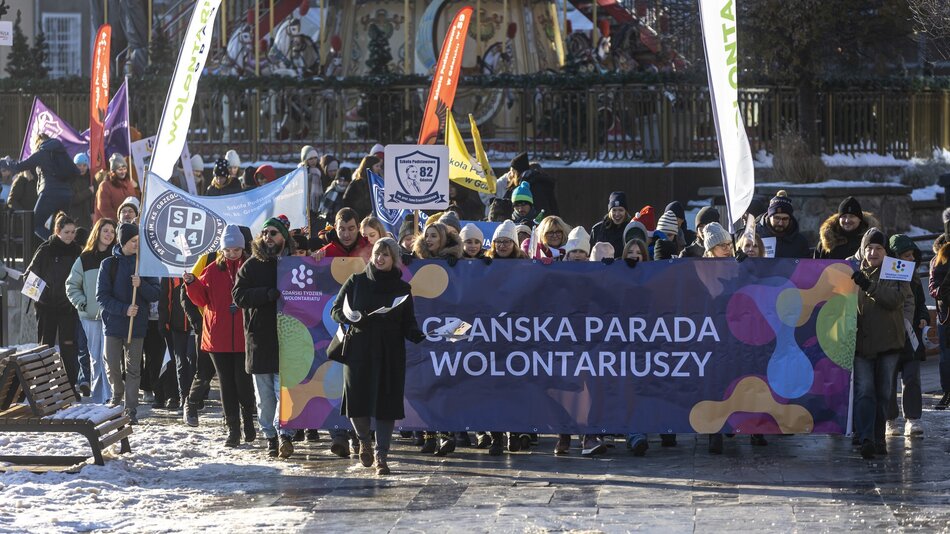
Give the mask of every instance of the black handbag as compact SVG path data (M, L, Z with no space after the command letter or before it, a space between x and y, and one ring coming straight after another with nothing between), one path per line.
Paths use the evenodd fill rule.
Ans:
M351 328L344 329L342 324L340 325L335 335L334 335L326 349L327 357L330 360L345 364L347 349L346 351L347 342L350 337Z

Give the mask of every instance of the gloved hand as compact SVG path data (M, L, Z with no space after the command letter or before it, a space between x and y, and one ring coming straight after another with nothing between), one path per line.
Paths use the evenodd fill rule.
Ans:
M855 284L859 286L863 291L867 291L871 287L871 282L863 272L859 270L856 270L851 277Z
M660 239L654 243L654 259L672 259L676 254L676 246L672 241Z
M448 259L447 257L447 262L450 267L452 267L456 266L459 260L455 257L449 257Z
M544 265L551 265L554 261L554 259L549 257L541 257L539 261Z
M607 257L609 258L603 258L601 261L603 264L610 265L614 263L615 259L611 257Z
M278 289L274 288L270 288L267 293L268 299L273 302L274 302L278 301L281 296L281 293Z
M637 267L639 261L634 259L625 258L624 261L628 267L632 269Z
M741 250L737 250L735 255L735 259L737 263L741 263L742 262L749 257L748 256L748 255Z
M415 344L419 344L426 339L425 333L420 330L413 330L408 333L407 338L410 341Z
M485 256L487 257L482 258L482 260L486 266L491 265L493 261L493 258L489 257Z

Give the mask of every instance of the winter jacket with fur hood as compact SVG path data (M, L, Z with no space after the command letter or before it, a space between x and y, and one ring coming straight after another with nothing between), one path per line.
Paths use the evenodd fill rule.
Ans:
M447 241L445 245L438 253L432 254L425 245L424 233L419 235L413 245L413 253L416 258L423 259L441 259L445 260L452 259L459 259L462 255L462 245L457 235L452 232L447 232L446 237Z
M862 238L869 228L874 227L880 228L880 224L871 212L863 211L863 219L857 228L850 232L843 231L839 223L839 217L838 213L830 215L822 224L819 231L819 243L815 248L814 259L845 259L854 255L860 246Z

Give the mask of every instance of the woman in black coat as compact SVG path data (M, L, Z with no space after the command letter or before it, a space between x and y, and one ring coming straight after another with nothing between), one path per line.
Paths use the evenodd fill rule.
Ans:
M79 364L75 341L79 315L68 299L66 292L66 281L70 274L72 266L81 253L81 247L75 242L76 228L74 221L61 211L56 215L53 226L54 232L48 239L39 246L27 270L43 280L47 284L36 303L36 311L38 323L38 342L52 347L59 342L60 353L71 385L76 386L79 378Z
M376 474L389 474L387 458L395 420L404 418L404 397L406 366L405 339L419 344L425 337L416 322L410 285L401 279L402 271L398 244L391 238L384 238L377 241L372 250L371 262L364 272L352 275L342 286L331 311L333 319L339 323L349 325L349 336L344 348L344 388L341 414L349 417L360 442L359 458L363 466L371 467L374 460L370 435L370 418L376 418ZM373 310L391 306L396 299L407 295L404 302L384 314L369 315ZM349 314L344 311L344 299L350 306Z

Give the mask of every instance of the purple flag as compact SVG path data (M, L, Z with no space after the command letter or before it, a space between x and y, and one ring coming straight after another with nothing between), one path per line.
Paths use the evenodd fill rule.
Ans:
M32 140L40 133L46 133L60 140L71 157L81 152L87 152L89 147L89 130L78 133L74 128L45 105L39 98L35 98L31 114L25 134L20 157L21 161L33 154ZM115 152L127 158L130 152L127 86L124 82L108 105L104 125L105 154L107 159Z

